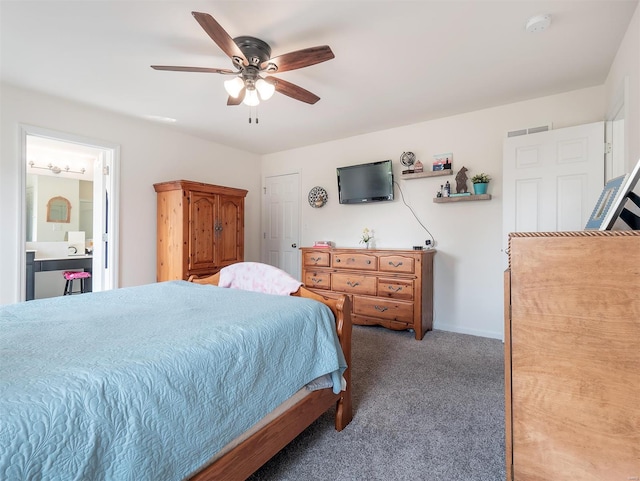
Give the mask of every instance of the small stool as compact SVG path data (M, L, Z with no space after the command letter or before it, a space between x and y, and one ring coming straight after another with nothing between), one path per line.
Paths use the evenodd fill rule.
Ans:
M70 295L80 293L85 293L85 279L91 277L91 273L83 271L78 272L74 271L66 271L62 274L66 280L64 291L64 295ZM80 280L80 291L73 291L73 282L76 278Z

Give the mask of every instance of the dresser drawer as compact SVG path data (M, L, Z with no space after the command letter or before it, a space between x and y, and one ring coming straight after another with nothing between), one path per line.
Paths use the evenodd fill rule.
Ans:
M358 296L354 296L353 303L353 312L360 315L400 321L409 323L413 323L413 304L409 302L378 298Z
M382 255L379 259L379 270L386 272L413 273L415 272L415 259L411 257L396 255Z
M356 314L352 314L352 323L355 325L380 325L390 329L399 330L405 330L413 328L413 323L405 322L389 319L385 319L378 317L367 316L363 316Z
M349 269L370 270L374 271L377 270L378 264L376 254L356 253L334 253L332 263L332 267L337 268Z
M392 279L378 278L377 294L378 296L397 299L413 300L414 288L414 284L413 280Z
M303 262L304 266L310 266L329 267L330 263L330 256L329 252L305 252L304 255Z
M331 275L329 272L317 271L306 271L305 273L304 282L305 286L312 288L321 289L331 289Z
M331 277L331 285L332 290L337 291L351 293L372 295L376 295L376 278L372 276L366 276L355 274L334 273Z

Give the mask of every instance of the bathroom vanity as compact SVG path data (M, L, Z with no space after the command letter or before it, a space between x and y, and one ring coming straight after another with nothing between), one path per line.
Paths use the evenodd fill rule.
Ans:
M93 256L89 255L58 257L50 257L36 258L36 251L32 250L26 251L26 293L25 300L29 301L35 299L35 276L36 272L75 270L83 270L92 274ZM91 292L92 288L91 278L87 278L85 284L86 292Z

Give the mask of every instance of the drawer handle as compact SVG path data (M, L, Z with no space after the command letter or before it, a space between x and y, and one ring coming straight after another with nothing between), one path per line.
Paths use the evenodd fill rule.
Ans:
M395 264L391 261L389 261L389 265L396 268L402 266L403 264L403 262L401 261L396 264Z
M382 312L384 312L389 309L388 308L384 306L382 306L374 305L374 307L377 311Z
M402 288L401 286L394 288L394 287L390 285L389 284L388 289L393 291L397 293L398 292L402 290Z
M322 282L322 279L321 278L317 278L313 277L311 278L312 282L317 284Z
M358 282L352 283L351 281L347 281L347 285L349 285L351 287L356 287L361 284Z
M317 263L322 259L319 257L315 258L313 257L309 258L315 263Z
M370 265L368 264L371 264L371 260L367 260L366 263L366 264Z
M341 261L340 257L339 259L338 257L336 260L336 263L340 263Z

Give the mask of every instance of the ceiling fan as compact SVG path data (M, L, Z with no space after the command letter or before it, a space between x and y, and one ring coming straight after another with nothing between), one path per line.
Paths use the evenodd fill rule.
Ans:
M265 42L252 36L240 36L233 39L212 16L206 13L192 12L192 15L210 37L231 60L236 70L214 68L171 66L151 65L152 69L175 71L213 73L233 76L233 78L224 82L226 91L229 95L227 105L238 105L242 103L251 106L259 105L260 100L267 100L276 91L297 100L313 105L321 98L297 85L272 76L272 74L293 70L317 64L332 59L334 55L329 46L317 46L291 52L271 58L271 47Z

